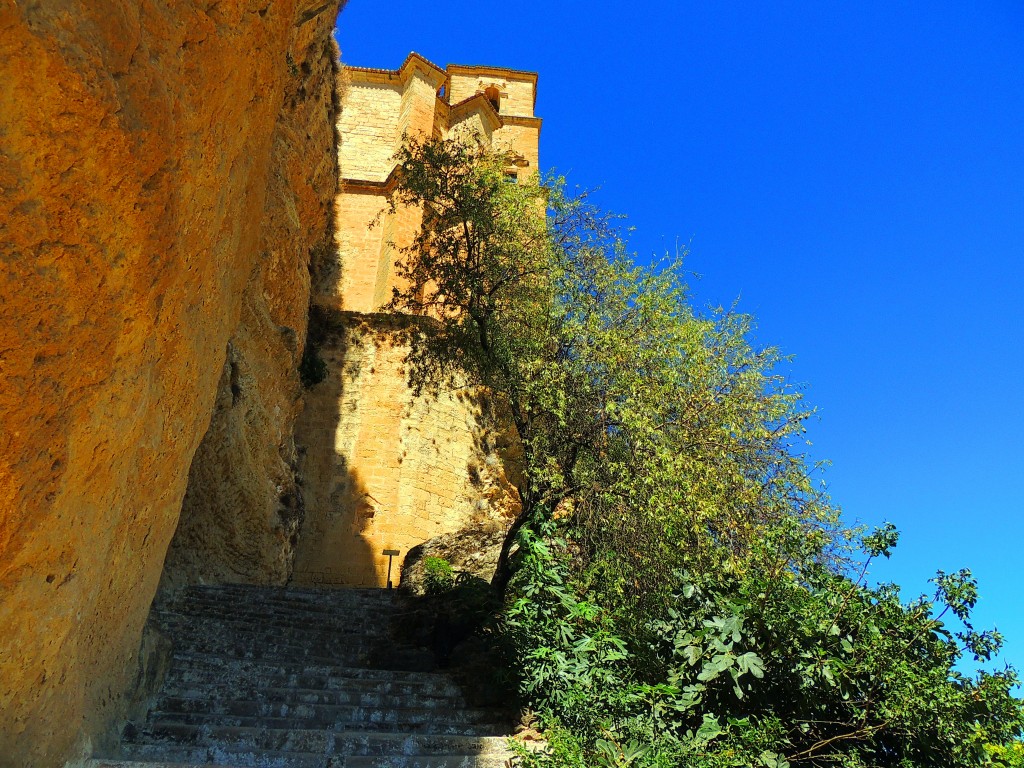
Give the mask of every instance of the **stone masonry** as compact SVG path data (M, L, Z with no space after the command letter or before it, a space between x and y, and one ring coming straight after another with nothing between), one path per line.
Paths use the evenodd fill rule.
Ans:
M383 586L387 583L388 559L383 550L397 550L391 577L397 583L403 557L411 548L432 538L468 529L501 531L519 508L516 480L518 447L485 393L467 387L417 395L408 384L405 367L410 319L379 313L397 286L394 265L398 249L413 239L422 219L418 210L407 208L386 214L386 196L394 178L394 156L405 135L428 137L476 136L513 154L508 173L522 179L537 171L540 119L534 115L537 74L493 67L450 65L444 70L413 52L396 71L348 67L338 123L340 184L335 204L335 261L318 279L313 299L325 327L317 343L328 377L306 393L306 408L296 427L305 515L296 550L293 583L303 585Z
M487 533L502 532L518 510L515 468L521 465L521 453L513 430L507 427L490 394L478 387L457 387L414 395L407 382L405 362L411 330L417 319L406 316L322 311L317 322L319 351L327 367L327 378L306 392L306 407L297 424L297 441L303 446L300 465L306 514L297 546L292 584L307 586L384 586L388 579L388 560L383 550L398 550L390 576L397 585L404 554L422 542L469 528Z
M534 115L537 74L493 67L450 65L444 70L414 53L395 71L349 67L344 70L347 83L338 122L340 187L335 206L336 269L318 288L317 302L350 311L373 312L389 302L395 283L395 249L411 241L420 223L419 211L408 209L382 216L394 168L393 158L405 135L447 137L461 133L478 135L497 149L509 149L516 158L508 173L524 177L537 171L541 120Z

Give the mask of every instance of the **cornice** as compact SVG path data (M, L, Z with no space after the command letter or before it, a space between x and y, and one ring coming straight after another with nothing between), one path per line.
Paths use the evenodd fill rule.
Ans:
M438 88L447 80L447 73L437 65L415 52L411 52L402 63L398 69L393 70L377 68L346 66L342 67L353 79L362 82L376 82L381 83L406 82L414 71L419 71L428 77L434 86Z

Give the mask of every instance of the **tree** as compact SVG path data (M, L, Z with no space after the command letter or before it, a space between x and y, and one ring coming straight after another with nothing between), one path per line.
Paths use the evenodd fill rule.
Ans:
M804 423L812 413L778 369L781 353L751 344L752 318L732 311L694 312L689 301L680 257L644 268L630 260L613 218L593 207L587 195L568 196L562 179L511 185L504 177L509 158L473 142L434 139L404 143L392 206L422 206L424 225L397 265L404 287L395 291L390 307L440 319L413 347L410 372L419 387L468 376L503 401L524 448L522 508L505 541L493 584L508 597L501 625L526 697L552 728L552 752L524 757L527 763L555 765L828 767L1012 765L1019 760L1024 711L1010 693L1017 679L1012 669L966 677L954 667L966 651L985 661L1000 647L998 634L974 631L968 621L978 590L969 572L937 575L935 596L903 606L894 587L869 588L864 579L871 557L888 556L897 538L890 527L865 537L843 527L803 450ZM966 624L958 634L942 623L947 612ZM862 545L868 559L858 559L853 544Z
M783 569L770 568L771 557L760 558L737 570L725 559L715 568L675 574L672 599L643 626L603 606L603 593L581 589L569 543L549 529L544 537L527 538L525 564L512 583L514 599L506 613L506 629L528 703L543 714L556 735L549 753L527 757L526 766L652 766L792 768L958 768L962 766L1014 766L1024 752L1019 738L1024 727L1024 706L1010 694L1018 679L1012 668L966 675L955 668L965 653L987 662L1001 645L998 633L974 631L969 621L978 590L969 572L937 575L934 595L903 605L893 584L871 589L863 580L870 556L856 577L796 557ZM896 537L888 528L863 540L869 555L889 554ZM786 535L784 524L761 547L775 552ZM942 622L948 614L966 624L958 633Z
M765 526L782 517L800 519L823 552L837 515L813 484L803 458L791 451L810 412L800 408L800 397L773 368L782 358L776 349L753 349L747 339L751 318L726 311L698 318L688 304L680 256L652 268L637 267L627 255L614 218L592 206L587 194L568 197L562 179L510 185L505 176L508 157L464 140L409 140L397 154L400 171L390 205L423 207L423 227L396 265L405 288L396 289L389 308L445 319L418 347L412 368L419 383L438 382L456 369L491 389L504 401L524 449L526 468L520 494L523 510L510 528L494 584L503 589L511 574L509 555L521 527L538 525L559 510L572 515L594 558L611 551L631 561L613 572L628 575L630 594L645 595L679 564L681 555L723 546L740 557Z

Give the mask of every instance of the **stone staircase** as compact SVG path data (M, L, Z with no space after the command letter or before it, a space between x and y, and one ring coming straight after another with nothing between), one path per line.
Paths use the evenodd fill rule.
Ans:
M129 723L123 731L119 753L92 759L91 768L218 766L272 768L504 768L511 760L504 735L510 732L508 713L492 708L470 707L451 674L436 670L429 651L401 646L392 639L392 622L401 608L400 598L388 590L321 590L224 585L193 587L169 605L153 610L159 625L173 643L173 657L164 684L144 723Z

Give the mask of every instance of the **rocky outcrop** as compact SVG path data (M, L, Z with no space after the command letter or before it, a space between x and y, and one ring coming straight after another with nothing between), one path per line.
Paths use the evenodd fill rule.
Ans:
M338 51L330 36L331 14L322 14L317 20L293 27L287 60L291 75L273 137L272 168L265 208L259 224L258 260L243 293L241 320L226 349L212 422L193 460L181 517L164 570L164 586L173 589L189 583L233 582L284 584L290 575L295 540L303 513L302 498L296 486L296 452L291 430L302 403L298 368L305 342L310 292L311 257L322 257L331 247L330 216L338 184L335 124Z
M277 580L286 554L266 541L287 541L295 505L287 501L291 481L289 427L296 410L294 363L302 349L309 250L323 238L333 153L318 154L322 136L309 130L317 109L326 109L324 56L338 0L234 0L171 3L71 0L0 4L0 454L0 765L52 766L79 752L123 712L126 690L135 678L141 632L188 487L189 520L212 519L220 528L212 547L226 556L216 573L236 572L239 552L258 552L265 580ZM259 523L225 523L223 512L233 506ZM177 555L183 580L191 567L186 546ZM212 437L193 461L205 433ZM225 479L216 469L233 466Z
M492 521L479 520L465 528L430 539L410 549L403 559L401 569L401 585L403 591L418 597L427 594L425 563L426 558L439 558L445 560L451 567L454 574L472 577L489 584L494 575L508 526L495 526Z

